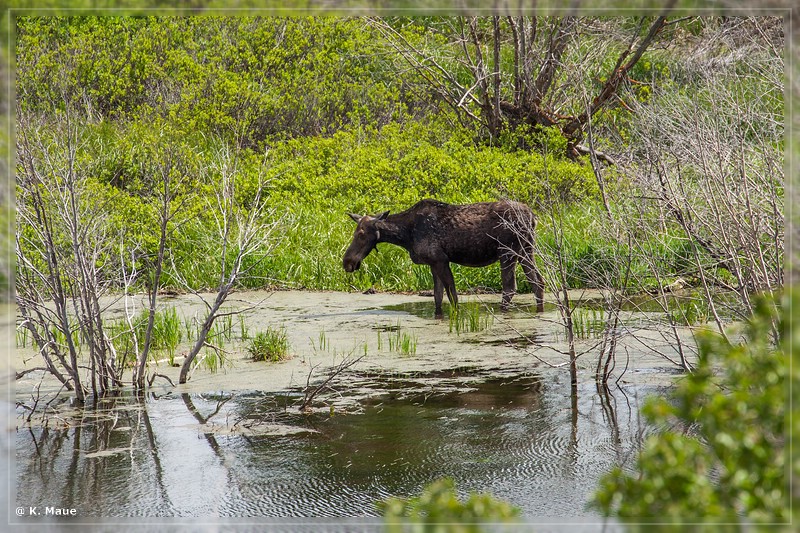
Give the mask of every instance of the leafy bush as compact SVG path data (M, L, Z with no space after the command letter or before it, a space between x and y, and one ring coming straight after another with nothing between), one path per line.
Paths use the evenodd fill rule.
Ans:
M519 516L520 510L506 502L495 499L489 495L472 493L466 501L461 501L458 497L453 480L445 477L426 486L419 496L408 498L390 498L378 504L383 514L388 532L418 531L433 532L478 532L483 530L481 523L512 523Z
M737 522L745 520L760 522L782 522L790 517L786 453L786 382L790 344L800 328L800 322L792 317L788 299L778 315L772 303L762 299L745 330L746 342L731 344L718 334L707 332L699 337L699 362L696 370L679 383L671 399L653 399L646 404L645 414L652 423L680 428L647 438L636 464L637 474L630 474L618 467L601 479L594 504L607 516L614 515L626 521L651 521L681 523L700 521L717 522ZM781 320L780 341L777 347L771 343L773 327L779 316ZM800 463L794 462L794 475L800 472ZM796 292L791 305L800 305Z
M84 17L20 17L17 26L17 88L23 108L53 111L70 104L87 115L124 120L142 120L152 116L171 117L185 125L188 131L202 131L238 141L244 146L260 146L274 138L329 134L349 124L384 124L404 117L409 103L420 110L429 107L392 82L393 72L385 67L385 58L375 50L377 42L369 26L355 18L331 17ZM70 94L68 103L61 97Z

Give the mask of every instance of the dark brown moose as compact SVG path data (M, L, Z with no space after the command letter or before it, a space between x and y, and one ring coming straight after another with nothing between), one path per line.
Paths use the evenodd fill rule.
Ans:
M437 317L443 316L442 309L443 292L446 290L451 305L458 305L454 280L449 262L471 267L482 267L500 261L502 288L502 309L507 309L516 290L515 267L519 261L536 295L538 311L543 311L543 279L533 263L533 230L536 222L532 211L523 204L511 201L488 202L464 205L452 205L426 198L402 213L390 215L388 211L376 216L348 214L357 224L353 239L343 258L344 269L349 273L357 270L366 256L382 241L406 248L413 263L429 265L433 274L434 286L435 313Z

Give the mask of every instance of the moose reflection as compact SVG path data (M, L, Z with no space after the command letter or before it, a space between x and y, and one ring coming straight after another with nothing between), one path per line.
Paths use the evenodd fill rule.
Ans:
M390 215L388 211L376 216L348 214L357 224L353 239L343 258L344 269L349 273L357 270L366 256L382 241L406 248L413 263L430 265L434 283L435 313L437 317L443 316L442 309L443 294L446 290L451 305L457 305L457 296L450 263L473 267L482 267L500 261L502 285L502 309L507 309L516 290L515 267L520 263L537 299L537 311L543 311L544 282L533 261L533 234L535 218L530 208L521 203L510 201L489 202L464 205L452 205L426 198L402 213Z

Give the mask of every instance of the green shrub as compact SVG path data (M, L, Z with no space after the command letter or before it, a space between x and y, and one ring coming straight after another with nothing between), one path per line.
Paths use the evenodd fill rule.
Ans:
M476 532L483 531L482 523L513 523L520 514L519 509L506 502L498 500L487 494L472 493L466 501L459 500L453 480L445 477L426 486L419 496L408 498L390 498L378 504L386 523L386 530L390 532L418 531L433 532Z
M670 398L655 398L646 403L644 413L653 424L680 428L648 437L636 462L637 474L630 474L618 467L601 479L594 504L607 516L614 515L626 521L655 521L678 524L697 521L720 522L782 522L790 517L785 426L786 380L790 343L799 323L786 306L779 312L782 322L781 341L776 347L771 341L776 315L775 305L762 299L745 330L746 343L730 344L718 334L709 332L699 336L699 361L696 370L679 383ZM793 465L795 476L800 470L800 462ZM796 295L792 304L800 304Z

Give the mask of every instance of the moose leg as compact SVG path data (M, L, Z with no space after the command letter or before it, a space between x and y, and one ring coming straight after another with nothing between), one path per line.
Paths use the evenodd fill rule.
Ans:
M542 312L544 309L544 281L541 275L529 254L529 255L522 260L521 263L523 270L529 282L532 286L537 302L537 312Z
M443 294L446 290L451 306L457 306L457 297L453 275L448 263L446 262L432 264L431 268L434 279L434 284L435 312L437 317L443 316L441 305ZM439 291L437 294L437 278L440 285Z
M433 278L434 284L434 291L435 313L436 318L443 318L442 303L444 290L444 286L442 281L437 273L436 269L431 265L431 270Z
M502 293L501 310L507 310L516 291L516 281L515 270L517 262L515 258L511 257L505 257L500 260L501 273Z

